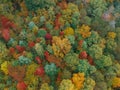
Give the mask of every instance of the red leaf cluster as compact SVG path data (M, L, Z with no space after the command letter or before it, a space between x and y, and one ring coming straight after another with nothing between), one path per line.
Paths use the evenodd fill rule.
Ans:
M82 51L79 55L79 58L82 59L86 59L88 55L87 55L86 51Z
M46 59L47 60L49 56L50 55L48 51L46 51L45 50L44 55Z
M10 39L10 28L15 28L17 26L12 22L8 19L8 18L4 16L0 16L1 17L0 20L1 27L2 29L1 28L2 36L6 42L7 41Z
M2 37L3 37L5 41L9 41L10 38L9 29L3 29L2 32Z
M42 63L42 62L39 56L36 56L35 59L39 65L40 64Z
M91 56L88 55L87 59L88 59L89 64L94 65L95 65L93 60Z
M23 53L21 52L25 51L25 47L17 45L16 48L18 51L18 52Z
M31 41L28 43L29 48L30 47L31 48L35 46L35 42Z
M35 74L35 75L42 76L43 76L45 72L43 67L41 65L40 67L36 69Z
M27 89L27 85L23 82L18 82L17 85L17 90L26 90Z
M15 48L11 47L9 49L9 54L11 55L15 53Z

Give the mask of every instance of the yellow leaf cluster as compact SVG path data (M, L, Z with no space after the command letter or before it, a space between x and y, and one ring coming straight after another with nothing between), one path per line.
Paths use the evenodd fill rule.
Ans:
M69 27L65 29L64 32L65 35L74 35L74 30L70 27Z
M58 90L76 90L74 86L74 85L71 80L67 79L63 79L61 82Z
M80 28L79 31L79 33L83 36L81 37L86 38L90 36L91 34L90 29L92 29L88 26L83 24Z
M113 78L112 82L112 86L115 88L120 87L120 78L116 77L114 78Z
M9 62L5 61L1 64L1 69L7 76L8 72L8 63Z
M40 90L53 90L53 88L52 87L47 84L49 83L43 83L41 86Z
M54 54L56 57L60 57L63 58L65 54L69 52L71 48L71 45L68 39L66 38L62 38L55 36L54 36L52 41L53 43L52 44L52 48L54 52Z
M108 32L108 38L110 38L114 39L116 37L116 33L114 32Z
M82 88L83 88L84 85L83 85L85 78L84 77L84 73L76 73L78 74L73 74L72 80L77 89L80 90Z
M35 71L38 66L37 64L34 63L30 64L27 68L25 79L25 80L29 82L26 82L30 84L31 83L35 83L37 80L37 78L34 74Z

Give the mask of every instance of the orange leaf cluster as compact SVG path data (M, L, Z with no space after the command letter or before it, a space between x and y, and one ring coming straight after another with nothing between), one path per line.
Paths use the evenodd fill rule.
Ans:
M62 62L62 59L58 58L53 55L49 55L47 61L48 59L48 62L54 63L59 67L63 68L65 66Z
M15 80L19 82L23 81L25 74L26 70L26 66L16 66L8 65L8 72L10 76L14 78L14 80Z

